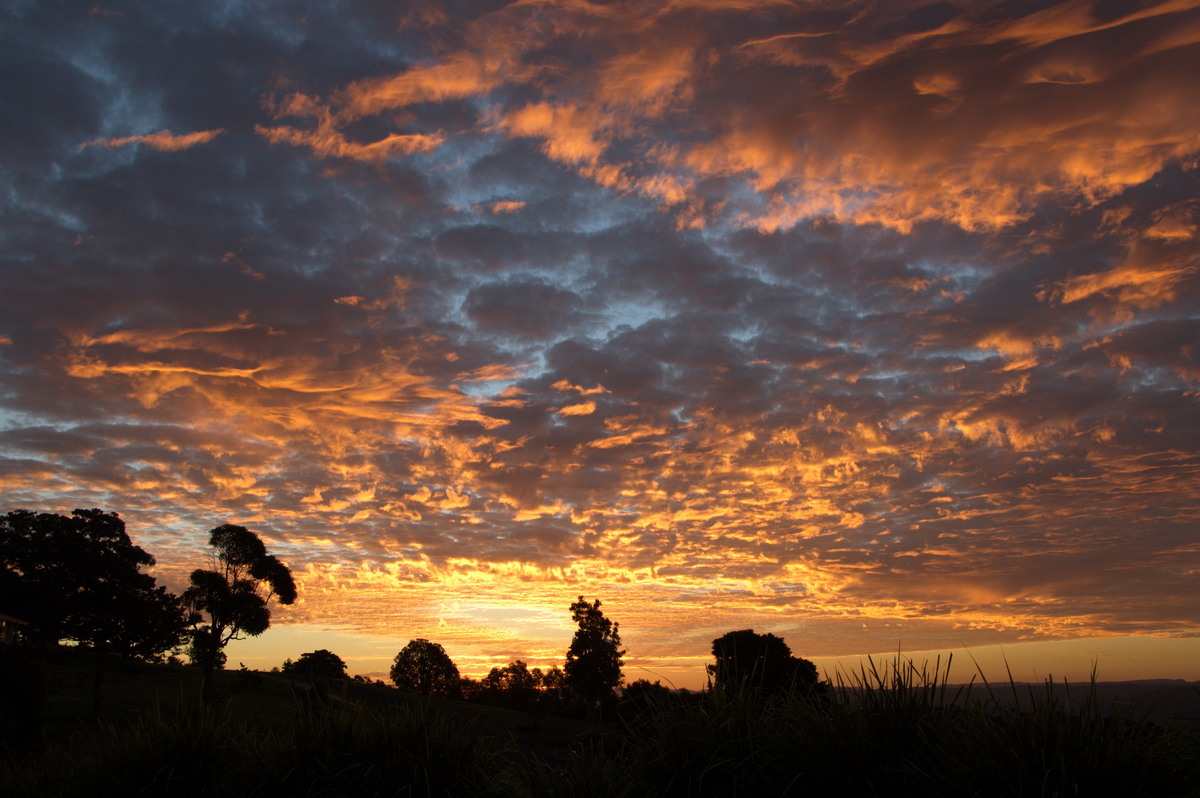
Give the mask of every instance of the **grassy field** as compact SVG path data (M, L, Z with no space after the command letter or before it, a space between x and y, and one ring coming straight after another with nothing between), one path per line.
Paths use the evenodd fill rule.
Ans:
M496 793L499 784L507 784L516 763L562 761L577 742L605 732L603 728L583 720L409 694L381 685L235 670L217 673L217 706L207 713L199 706L200 672L190 667L138 664L61 650L47 655L39 676L45 691L37 733L22 733L22 718L5 717L9 746L0 752L0 796L178 795L512 795L511 785Z
M859 796L1200 796L1200 739L1187 728L1106 714L1095 694L1068 697L1056 686L985 685L966 700L937 671L916 667L900 658L847 677L821 697L795 695L769 700L748 692L659 697L625 720L604 725L448 700L425 699L374 685L351 684L315 690L281 675L228 671L220 675L220 706L210 713L198 710L198 674L191 668L106 663L59 656L46 667L42 732L18 738L0 766L0 796L505 796L539 798L634 796L799 796L832 793ZM1022 692L1019 702L998 693Z

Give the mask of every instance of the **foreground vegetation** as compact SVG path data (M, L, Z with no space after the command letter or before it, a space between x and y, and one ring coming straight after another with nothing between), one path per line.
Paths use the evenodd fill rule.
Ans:
M902 658L843 677L826 695L796 694L763 705L752 692L707 694L701 701L654 708L629 727L618 749L582 751L540 795L791 796L835 793L866 796L1200 796L1200 740L1192 733L1105 714L1095 695L1082 706L1071 707L1059 699L1052 683L1019 702L1006 700L988 686L969 692L948 686L944 670L919 668ZM604 781L607 787L598 793L587 785Z
M833 791L850 795L993 796L1200 796L1200 742L1192 731L1106 715L1095 698L1070 707L1052 683L1033 691L1010 684L962 692L945 684L945 671L923 669L899 659L842 677L834 688L768 698L751 690L645 696L639 706L625 706L622 720L603 725L546 717L447 699L418 698L378 686L348 685L323 691L312 682L235 671L222 674L223 709L200 711L189 683L195 669L144 666L106 676L101 719L92 718L87 667L56 665L49 677L48 723L34 746L11 745L0 767L0 794L11 796L179 795L184 796L516 796L559 798L578 796L798 796ZM63 725L72 707L78 711L71 726Z

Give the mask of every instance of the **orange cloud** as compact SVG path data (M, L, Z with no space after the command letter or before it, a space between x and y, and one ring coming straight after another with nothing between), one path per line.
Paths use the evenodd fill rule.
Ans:
M610 392L602 385L598 384L591 388L585 388L579 385L575 385L564 379L556 382L551 386L555 390L564 392L569 391L577 392L583 395L602 394Z
M1114 295L1119 301L1142 307L1153 307L1171 299L1175 296L1173 286L1194 269L1179 268L1139 269L1128 264L1102 273L1084 275L1066 280L1058 285L1062 301L1066 303L1076 302L1100 294Z
M565 406L558 411L559 415L568 416L590 415L596 411L596 404L589 401Z
M164 562L199 556L189 535L228 515L266 525L302 578L303 601L281 620L341 619L354 629L439 637L483 672L502 654L559 661L571 627L564 605L580 593L603 595L637 654L695 668L712 626L772 622L827 652L873 645L895 633L935 642L1110 632L1125 623L1195 633L1195 603L1179 599L1196 570L1178 543L1196 526L1196 455L1188 449L1196 392L1194 312L1196 209L1186 193L1200 146L1190 83L1195 3L1166 2L1097 23L1090 4L1071 2L1013 21L967 9L925 29L881 3L856 16L840 6L682 1L661 4L511 3L465 22L440 9L412 12L432 55L397 74L353 82L324 95L291 92L272 105L258 142L380 168L311 185L234 196L265 211L247 223L220 214L220 229L171 214L186 236L155 240L101 207L27 257L76 278L1 340L16 420L5 427L4 493L14 502L117 497ZM163 133L82 145L181 148L189 137ZM1066 569L1106 576L1105 589L1059 576ZM1155 174L1176 193L1149 209ZM495 615L522 611L535 619L521 629ZM612 191L577 192L580 176ZM410 176L418 190L388 201ZM138 292L120 282L137 268Z
M416 67L394 77L359 81L350 85L332 98L341 119L350 121L423 102L439 102L451 99L460 99L483 94L509 80L519 79L520 73L513 74L507 71L515 65L503 47L493 47L482 55L463 53L453 55L444 63Z
M207 143L226 132L223 128L205 131L201 131L180 135L173 134L166 130L144 135L115 138L98 138L79 145L80 149L92 146L100 146L110 148L124 147L130 144L143 144L155 150L170 152L186 150L199 145Z
M549 103L535 103L511 112L498 121L511 136L544 138L546 152L553 159L569 163L596 165L607 147L603 125L594 111L566 106L556 106Z
M501 214L514 213L523 209L526 204L524 201L498 201L488 205L488 210L494 214Z
M1070 0L1002 25L985 37L985 41L993 42L1015 40L1029 46L1038 47L1085 34L1117 28L1133 22L1188 11L1197 8L1196 0L1167 0L1102 23L1096 21L1092 12L1093 4L1087 0Z
M540 139L544 153L602 185L659 200L674 209L681 227L703 228L713 215L729 211L725 201L707 203L695 193L705 179L744 179L758 196L734 213L743 224L771 232L819 216L910 231L922 221L945 221L972 231L998 230L1022 221L1047 200L1097 203L1200 151L1200 130L1184 84L1166 70L1146 80L1138 78L1137 65L1155 53L1178 53L1197 36L1180 33L1197 27L1174 22L1197 5L1189 0L1171 0L1098 23L1089 3L1075 0L1010 20L976 19L966 12L933 28L896 36L872 29L872 17L860 16L841 28L809 30L803 15L781 17L791 29L769 37L717 44L714 29L694 24L679 8L565 6L549 14L522 3L480 17L465 34L462 47L398 75L352 83L323 101L294 94L276 110L319 119L316 132L260 127L272 141L309 147L318 157L349 157L373 161L434 149L446 140L442 134L394 134L372 144L351 145L339 130L352 121L432 102L489 97L500 86L524 86L539 96L514 107L490 101L485 124L507 136ZM803 73L774 87L775 104L741 105L738 79L751 87L765 65L775 69L822 68L832 70L831 84ZM561 71L538 54L560 38L589 41L601 55L590 70ZM1087 55L1070 42L1138 25L1153 25L1101 60ZM874 98L887 74L908 75L909 94L889 89L884 102ZM758 7L754 3L704 4L707 13L737 15ZM1063 101L1041 96L1051 89L1073 92ZM972 50L996 62L982 70Z
M380 163L389 159L434 150L444 142L445 136L422 134L391 134L379 140L366 143L351 142L340 133L331 129L305 130L284 126L275 127L255 126L256 132L275 145L281 143L308 147L316 156L345 158L372 163Z

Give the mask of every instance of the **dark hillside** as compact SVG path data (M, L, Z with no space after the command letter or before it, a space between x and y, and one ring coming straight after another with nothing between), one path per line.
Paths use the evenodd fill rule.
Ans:
M1126 719L1156 723L1169 723L1200 731L1200 682L1162 679L1111 682L1054 684L1050 689L1046 684L1021 683L984 686L977 684L970 686L968 695L981 700L993 697L1000 705L1028 707L1032 702L1056 701L1067 710L1077 709L1088 705L1094 689L1097 704L1103 714L1115 714Z

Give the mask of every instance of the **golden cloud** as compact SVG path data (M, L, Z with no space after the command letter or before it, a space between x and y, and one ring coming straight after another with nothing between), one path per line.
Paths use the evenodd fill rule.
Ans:
M123 147L132 144L142 144L158 151L171 152L182 151L209 142L226 132L223 128L179 135L173 134L166 129L153 133L135 136L93 139L79 145L80 149L92 146L100 146L110 148Z

